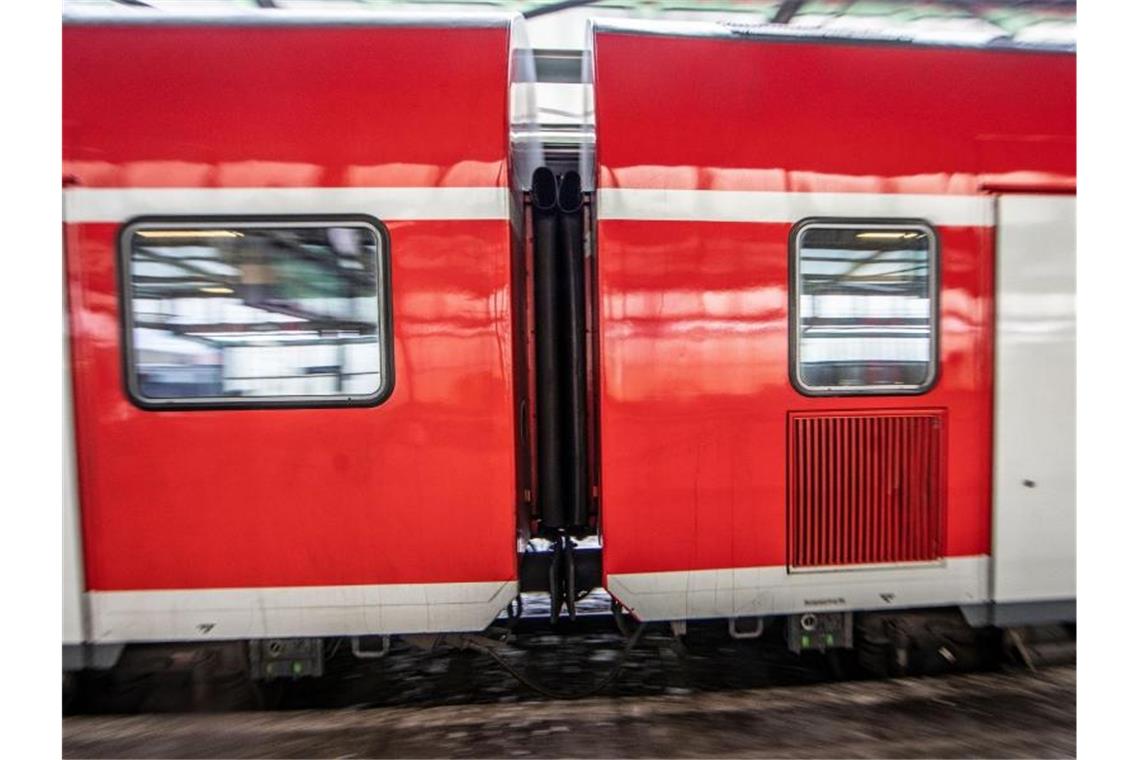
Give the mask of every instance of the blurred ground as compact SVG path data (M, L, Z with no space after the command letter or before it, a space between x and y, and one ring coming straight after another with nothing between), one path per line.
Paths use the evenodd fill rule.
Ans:
M650 696L603 697L571 702L544 701L298 711L69 717L63 721L63 757L321 757L977 757L1074 757L1076 666L1026 671Z

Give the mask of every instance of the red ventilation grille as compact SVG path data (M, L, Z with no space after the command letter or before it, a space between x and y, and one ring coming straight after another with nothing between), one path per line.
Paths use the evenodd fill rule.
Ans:
M942 557L944 532L943 443L944 423L940 411L898 413L889 412L825 414L792 413L789 419L789 565L794 568L815 568L836 566L932 561Z

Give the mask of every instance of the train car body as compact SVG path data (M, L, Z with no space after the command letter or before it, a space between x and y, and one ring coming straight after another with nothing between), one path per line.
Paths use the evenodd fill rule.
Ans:
M339 635L483 628L515 595L515 444L507 118L512 16L440 17L245 13L220 18L145 12L70 16L64 25L64 219L77 481L69 509L69 643Z
M1075 54L1063 47L952 44L731 23L596 21L582 59L597 128L560 174L531 116L534 58L515 15L258 12L181 14L136 9L67 15L63 32L63 211L69 388L65 523L64 644L72 669L107 664L101 652L133 642L258 641L482 631L523 592L549 592L551 620L598 586L642 622L709 619L785 621L793 649L852 646L852 616L885 610L960 609L974 627L1075 620L1074 360Z
M1073 453L1074 364L1075 56L1054 51L971 48L887 40L831 38L707 24L605 22L593 27L598 175L598 262L602 524L606 586L622 604L648 619L756 616L814 611L933 606L1038 603L1037 612L1052 615L1075 599Z

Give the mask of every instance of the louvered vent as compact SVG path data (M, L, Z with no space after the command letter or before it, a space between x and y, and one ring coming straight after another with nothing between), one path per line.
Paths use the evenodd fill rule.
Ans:
M933 561L943 557L944 515L944 423L940 411L858 413L792 413L789 419L789 561L791 568L823 568L839 566Z

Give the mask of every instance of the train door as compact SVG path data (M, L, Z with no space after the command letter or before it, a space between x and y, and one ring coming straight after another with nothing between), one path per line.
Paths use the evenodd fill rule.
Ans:
M993 599L996 604L1071 601L1075 595L1075 195L1009 194L997 198L996 264L995 429L993 496Z

